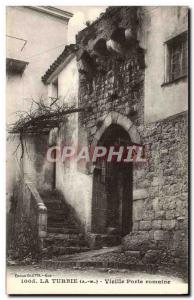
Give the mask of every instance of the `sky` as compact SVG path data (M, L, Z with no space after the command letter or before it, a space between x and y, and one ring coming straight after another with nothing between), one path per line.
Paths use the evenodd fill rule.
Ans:
M107 6L58 6L56 7L67 11L71 12L75 15L70 19L68 26L68 44L73 43L75 43L75 37L77 33L81 30L86 27L86 22L89 21L91 22L97 19L101 13L102 13L106 10Z

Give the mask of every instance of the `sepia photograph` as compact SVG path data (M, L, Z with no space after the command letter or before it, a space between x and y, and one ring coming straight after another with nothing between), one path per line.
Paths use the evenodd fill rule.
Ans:
M189 186L188 182L189 168L189 99L189 6L13 6L6 6L6 294L11 295L189 295Z

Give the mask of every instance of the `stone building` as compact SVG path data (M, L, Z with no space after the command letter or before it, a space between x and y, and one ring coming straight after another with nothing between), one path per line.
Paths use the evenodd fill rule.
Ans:
M77 35L76 45L68 45L43 76L42 80L47 88L48 94L68 104L74 104L79 112L71 115L48 133L42 143L58 147L68 144L80 149L84 146L95 148L96 144L108 147L116 143L120 145L144 145L146 150L146 162L140 163L136 162L125 164L83 162L79 165L73 160L51 164L44 160L45 154L34 136L30 151L36 153L35 162L31 167L34 172L34 180L29 181L32 189L36 189L40 195L37 201L45 208L39 219L40 238L51 246L62 248L62 244L56 244L57 233L71 233L65 230L76 224L88 248L94 248L122 244L125 255L129 261L137 261L146 263L165 264L166 262L179 265L184 264L187 255L188 201L188 124L188 72L187 68L188 20L188 7L111 7L102 15ZM53 215L56 197L60 197L61 223L59 221L59 212ZM57 252L57 254L67 253L67 247ZM26 204L30 201L30 197L25 197ZM63 219L66 215L66 226ZM85 250L80 247L79 251Z

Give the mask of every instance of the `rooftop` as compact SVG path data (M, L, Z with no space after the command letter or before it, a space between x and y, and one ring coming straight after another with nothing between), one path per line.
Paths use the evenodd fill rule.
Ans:
M71 45L66 45L64 50L63 51L58 57L50 66L49 68L42 77L42 79L43 83L48 84L49 82L50 77L58 70L59 66L63 67L63 64L70 55L75 53L78 49L78 47L74 44L69 44Z
M50 6L25 6L28 8L44 13L55 17L66 21L69 21L70 18L73 17L73 13L65 11L65 10L57 8L58 7Z

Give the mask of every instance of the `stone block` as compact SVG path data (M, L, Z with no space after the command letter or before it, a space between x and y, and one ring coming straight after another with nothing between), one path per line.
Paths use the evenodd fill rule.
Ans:
M166 250L167 246L167 245L166 241L157 241L157 248L161 250Z
M138 231L139 227L139 222L134 222L133 225L133 231Z
M150 210L144 210L142 218L144 220L150 220L154 219L154 211Z
M140 138L140 136L135 126L134 125L130 127L129 134L132 142L135 143L139 144L141 143Z
M143 180L142 179L141 177L141 179L139 179L143 181L140 181L138 181L140 187L145 188L151 187L150 186L150 181L147 179L146 179L143 177Z
M133 191L133 200L135 200L144 199L148 197L148 193L146 189L137 189Z
M162 210L163 211L156 211L155 214L155 219L164 219L166 215L166 212Z
M158 230L154 232L154 240L158 241L163 240L168 241L170 237L170 235L168 231Z
M176 207L176 199L170 199L168 208L171 209L175 209Z
M152 182L152 186L158 186L160 183L160 179L158 177L154 177Z
M101 127L96 133L94 137L98 142L101 137L106 128L104 125L104 123Z
M134 201L133 204L133 220L136 221L141 220L143 219L144 205L144 200L137 200L139 201Z
M153 208L156 212L157 211L159 210L159 198L154 198L152 202Z
M188 250L183 247L180 247L178 244L175 250L174 253L175 258L176 257L179 257L187 255L187 251L185 250Z
M174 229L176 225L176 221L174 220L162 220L162 229L169 230L170 230Z
M160 259L160 251L156 250L148 250L144 256L143 258L143 262L147 264L150 264L159 263Z
M112 123L112 119L111 114L108 114L106 118L104 120L104 124L105 128L108 128L111 124Z
M140 221L139 225L139 229L142 230L150 230L152 226L151 225L151 221Z
M154 186L150 188L149 191L150 196L155 197L157 197L159 194L159 190L158 186Z
M91 127L91 135L92 135L96 133L97 127L95 126L93 127Z
M155 229L161 229L162 227L162 220L155 220L153 221L152 222L152 228Z
M172 249L183 248L181 249L186 249L187 247L187 241L186 243L187 238L187 234L185 233L181 230L176 230L178 231L175 231L173 235L171 240L170 241L170 246Z
M152 240L154 240L154 230L150 230L149 233L149 238Z
M124 237L123 242L122 240L124 250L128 250L145 252L146 251L150 249L156 249L157 247L156 241L150 240L149 232L145 231L140 231L138 232L134 232Z
M128 118L122 115L119 115L117 120L117 124L120 125L127 131L131 128L132 124L131 120Z
M164 176L170 176L174 174L175 174L175 170L172 168L168 169L165 169L164 172Z
M167 220L174 219L176 217L176 213L175 210L167 210L166 213L166 218Z
M118 119L119 114L116 112L111 112L112 122L114 124L116 124Z

